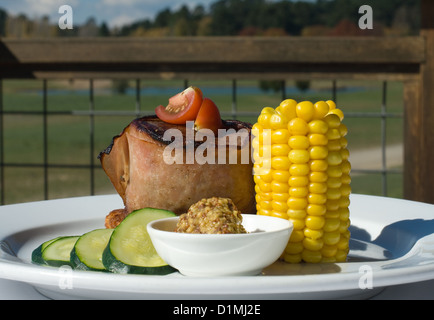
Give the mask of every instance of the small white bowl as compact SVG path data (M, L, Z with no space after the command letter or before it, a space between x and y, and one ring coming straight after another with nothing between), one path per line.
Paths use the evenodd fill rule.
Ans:
M201 277L212 276L224 276L257 275L265 268L277 260L283 252L286 246L293 229L292 222L284 219L251 214L243 214L243 225L248 234L195 234L174 232L179 217L156 220L146 225L153 244L157 252L163 260L184 275Z

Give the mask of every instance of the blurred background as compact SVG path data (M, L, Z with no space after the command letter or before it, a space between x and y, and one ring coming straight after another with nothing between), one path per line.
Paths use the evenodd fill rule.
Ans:
M153 113L156 106L167 103L168 98L189 85L196 85L219 106L224 118L234 118L254 123L261 109L267 106L275 107L285 98L315 101L333 99L346 115L345 122L349 129L348 139L353 167L352 180L352 192L403 198L403 82L398 80L368 79L269 79L190 79L108 78L20 79L0 76L1 158L1 204L5 204L85 195L115 193L99 164L98 154L110 144L113 136L118 134L137 116ZM165 1L64 0L16 1L0 0L0 40L15 40L121 38L141 39L175 37L298 37L377 37L398 38L418 35L420 30L420 3L416 0L389 0L381 1L339 0L293 1L241 0ZM373 8L374 29L359 29L358 22L360 18L359 7L368 4ZM73 29L60 29L58 23L60 16L58 8L67 3L73 10ZM273 56L273 47L268 53Z

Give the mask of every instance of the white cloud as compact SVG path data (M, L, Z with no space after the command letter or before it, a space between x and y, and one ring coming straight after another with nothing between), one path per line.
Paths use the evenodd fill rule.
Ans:
M67 4L73 6L77 6L79 2L78 0L36 0L38 1L32 0L25 0L25 6L26 11L35 15L53 15L53 13L57 13L60 6Z
M115 6L129 6L138 4L143 3L143 0L121 0L123 1L117 0L103 0L101 1L102 5ZM159 1L146 1L147 3L152 2L152 3L156 3Z
M130 15L122 14L122 15L115 17L109 21L109 26L112 27L122 27L123 25L131 23L135 21L137 19L135 18L134 18Z

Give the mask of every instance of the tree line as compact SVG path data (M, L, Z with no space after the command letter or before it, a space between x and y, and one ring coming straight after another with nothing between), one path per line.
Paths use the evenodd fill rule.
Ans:
M410 35L417 34L420 26L420 0L335 0L297 1L239 0L215 0L207 10L202 4L190 9L186 4L176 10L164 9L157 13L154 18L145 18L123 26L119 28L109 28L107 23L103 22L98 25L95 19L91 17L85 23L70 30L60 30L56 24L51 24L46 16L37 20L31 19L23 15L13 17L8 15L6 11L0 8L0 36L22 37L59 36L145 36L149 37L166 36L234 36L238 35L247 36L318 36L325 35L329 36L352 35ZM374 22L374 30L360 30L357 25L359 17L358 8L365 3L373 8Z
M318 0L314 2L294 1L240 0L219 0L212 3L207 12L201 4L190 10L186 5L175 11L165 9L158 13L154 19L145 19L123 27L119 30L119 34L124 36L135 35L205 36L244 35L280 36L285 35L299 36L322 35L400 35L417 34L420 26L420 5L419 0L386 0L382 1L356 0ZM360 15L358 11L359 7L365 4L372 5L375 23L372 31L362 32L357 25Z

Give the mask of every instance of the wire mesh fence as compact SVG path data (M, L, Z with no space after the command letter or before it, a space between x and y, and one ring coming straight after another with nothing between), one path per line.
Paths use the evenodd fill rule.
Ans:
M62 196L93 195L112 191L104 176L97 156L103 147L102 143L110 144L108 137L118 134L114 130L119 130L134 118L153 113L153 109L149 107L149 94L143 94L144 83L141 79L129 79L128 106L115 102L107 108L99 100L100 95L95 84L101 80L87 79L85 88L80 90L80 107L62 108L62 93L67 100L72 97L62 91L56 92L55 82L47 80L34 80L33 88L37 94L32 96L32 107L9 105L5 85L6 80L0 80L0 204L48 199ZM379 143L380 156L378 166L372 168L352 167L353 175L381 175L381 188L380 195L389 196L390 176L403 174L401 167L391 168L387 165L388 123L391 119L402 119L403 113L395 108L391 112L388 107L388 81L380 81L380 99L377 103L379 109L359 112L351 111L344 112L346 119L363 119L380 122L379 137L375 138ZM240 101L243 96L243 82L235 79L224 83L225 91L225 106L221 111L222 117L252 121L257 117L263 105L247 108ZM338 80L329 81L329 88L320 93L321 97L339 102ZM281 81L281 86L275 99L285 100L289 95L287 81ZM10 139L11 135L17 134L22 129L20 135L27 145L17 152L15 144L20 143L20 139ZM118 123L116 129L111 128L102 134L107 123L114 121ZM184 80L178 84L179 90L190 85L191 80ZM26 192L21 191L26 184L30 184ZM68 191L68 186L81 191ZM105 91L106 98L110 99L111 95ZM70 127L74 127L73 133L68 133ZM32 148L38 149L38 153L32 152ZM27 99L21 103L29 103ZM34 196L26 195L33 192ZM65 139L59 138L65 134Z

